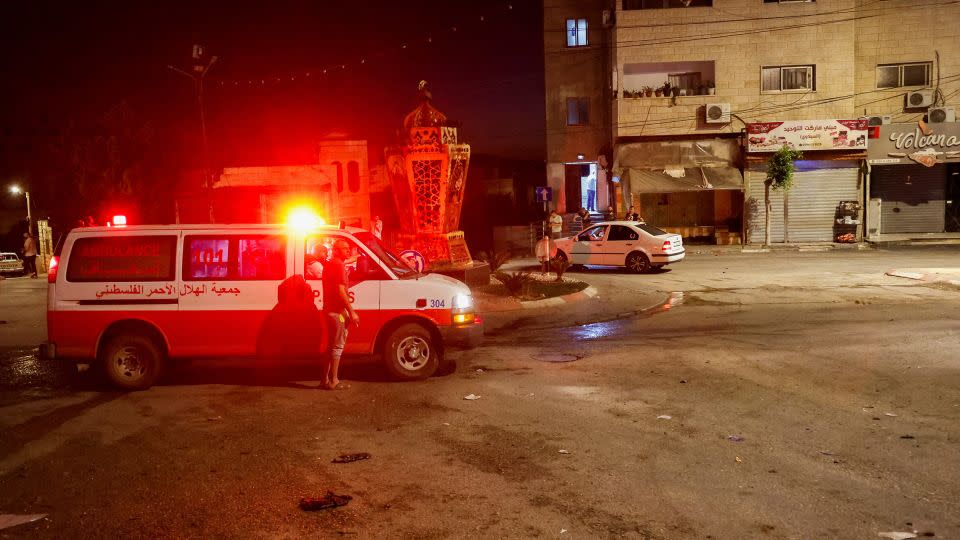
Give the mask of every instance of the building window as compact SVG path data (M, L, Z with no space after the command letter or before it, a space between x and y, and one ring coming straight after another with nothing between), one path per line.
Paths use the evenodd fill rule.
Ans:
M815 65L801 65L799 66L776 66L762 67L761 88L762 93L795 92L811 91L815 90Z
M360 171L358 162L354 161L349 161L347 167L347 183L349 191L356 194L360 189Z
M713 4L712 0L623 0L622 6L624 10L658 9L671 8L701 7L711 7Z
M587 23L587 19L566 19L567 47L582 47L588 45Z
M579 97L575 98L567 98L567 125L573 126L582 125L587 125L589 122L589 98L583 97Z
M337 192L339 193L343 191L344 184L343 171L343 166L341 162L337 161L332 162L336 169L336 176Z
M909 86L929 86L931 81L932 66L932 62L915 62L913 63L883 64L877 65L876 72L877 88L893 88Z

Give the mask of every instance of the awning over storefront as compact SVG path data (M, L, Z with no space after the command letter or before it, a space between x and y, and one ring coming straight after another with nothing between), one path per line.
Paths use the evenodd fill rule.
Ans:
M741 173L738 169L728 166L705 166L663 170L649 170L634 168L624 170L624 177L629 183L631 191L637 193L661 193L712 190L743 190L743 178Z
M698 141L663 141L630 143L618 145L615 152L614 174L619 176L624 181L625 189L632 193L662 193L713 190L743 190L743 177L737 165L741 151L738 139L711 139Z

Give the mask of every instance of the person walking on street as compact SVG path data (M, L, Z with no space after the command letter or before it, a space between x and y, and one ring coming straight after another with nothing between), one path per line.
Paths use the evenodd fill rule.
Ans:
M378 239L382 240L383 226L383 222L379 216L380 215L376 215L373 220L372 231L373 235Z
M352 307L347 290L348 284L345 262L350 256L351 251L348 243L344 240L338 240L333 244L332 255L323 268L322 284L323 294L323 311L329 322L331 330L330 337L331 344L329 356L329 362L326 366L324 383L327 389L335 389L346 388L340 384L338 373L340 360L348 334L348 319L350 325L359 325L359 317Z
M36 241L29 231L24 234L23 256L24 258L24 273L30 273L31 278L38 278L36 263L37 251Z
M556 210L552 210L548 218L549 229L550 233L550 238L557 239L561 237L563 224L563 220L559 213L558 214Z

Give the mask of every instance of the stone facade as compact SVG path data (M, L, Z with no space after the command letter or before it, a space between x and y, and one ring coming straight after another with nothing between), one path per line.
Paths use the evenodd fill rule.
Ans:
M918 86L877 90L877 65L901 62L933 62L931 88L938 84L946 105L960 103L960 4L927 5L910 0L892 0L879 3L868 0L819 0L815 2L766 3L761 0L713 0L714 7L700 7L624 10L622 1L546 0L544 12L548 169L557 174L556 164L573 161L575 154L595 155L604 146L615 144L622 138L740 133L746 122L830 118L855 118L867 115L892 115L894 122L921 119L924 111L904 110L904 94ZM640 90L631 86L631 72L658 63L681 64L692 62L712 63L716 94L669 97L624 97L624 93ZM815 65L814 91L760 92L762 66ZM565 125L565 97L590 94L592 119L588 127ZM591 46L582 49L565 47L565 19L588 17ZM703 117L706 103L729 103L733 116L730 123L708 125ZM601 21L605 9L615 15L615 24L606 29ZM604 113L610 120L608 127L601 124Z

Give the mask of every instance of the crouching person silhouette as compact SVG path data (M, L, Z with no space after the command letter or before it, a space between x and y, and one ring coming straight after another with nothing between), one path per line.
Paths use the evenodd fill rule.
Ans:
M302 275L294 275L283 281L278 287L278 302L269 313L261 328L257 341L257 354L259 359L265 363L273 363L287 359L306 359L321 362L322 373L327 373L329 327L325 318L315 305L313 291Z

